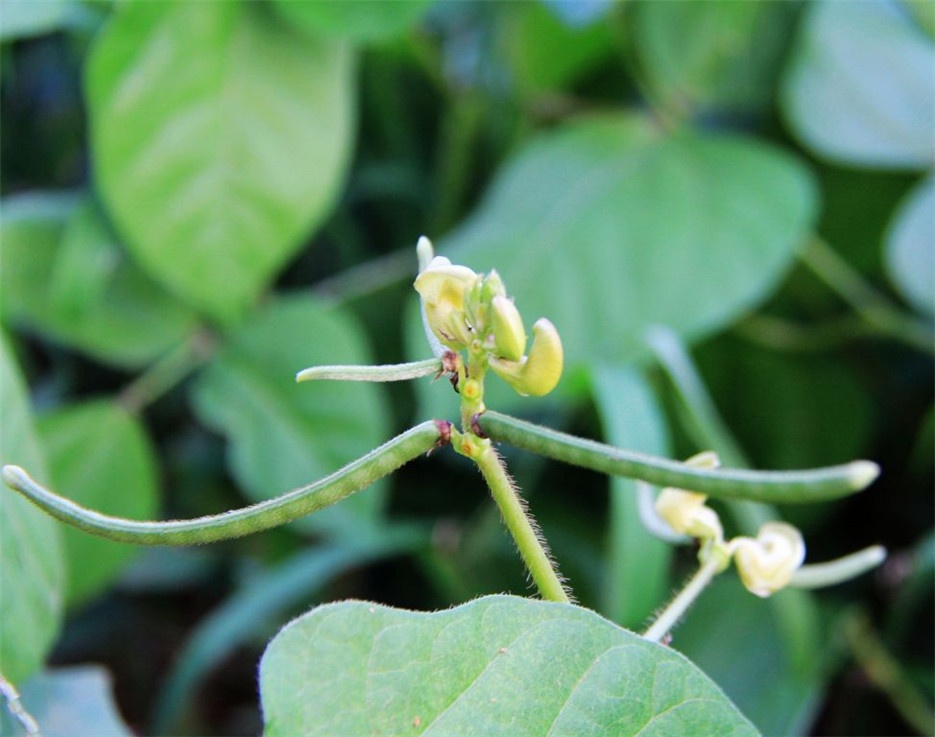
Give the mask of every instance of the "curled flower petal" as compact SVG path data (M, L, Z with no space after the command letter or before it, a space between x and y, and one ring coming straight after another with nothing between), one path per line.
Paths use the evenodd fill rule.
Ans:
M655 507L658 514L671 528L674 532L702 539L719 541L723 539L723 530L717 513L705 504L707 497L705 495L673 488L665 488L660 493L656 501Z
M760 597L767 597L789 584L795 572L803 563L805 556L805 545L800 532L794 526L781 522L768 522L762 526L756 538L742 537L735 538L730 544L737 569L744 586L750 591Z
M540 318L533 326L533 342L529 355L517 361L511 361L492 356L489 360L490 368L513 387L519 393L523 395L542 396L552 391L557 385L563 371L563 350L561 340L555 327L548 319Z

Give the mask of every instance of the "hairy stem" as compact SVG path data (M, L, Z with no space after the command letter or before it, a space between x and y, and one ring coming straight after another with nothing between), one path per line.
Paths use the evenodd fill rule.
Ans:
M562 583L545 546L519 496L516 488L496 451L489 444L472 457L480 469L490 489L494 500L499 508L505 524L514 540L524 562L543 599L568 603L570 598Z
M247 507L196 519L168 521L137 521L106 515L83 507L39 485L20 467L7 465L3 467L3 477L8 486L22 494L53 517L89 533L117 541L143 545L191 545L238 537L278 526L331 505L364 488L418 456L447 441L450 423L426 421L389 441L366 455L319 481L293 490L275 498Z
M736 498L783 503L815 502L841 497L858 491L869 485L879 475L879 467L871 461L854 461L845 465L798 471L754 471L731 469L711 470L691 467L679 462L621 449L591 440L587 440L546 428L489 410L478 419L479 428L489 437L550 458L605 473L641 479L658 486L670 486L690 490L720 498Z
M713 556L705 562L683 588L667 606L644 634L643 638L659 643L676 625L681 618L719 571L720 563L716 556Z

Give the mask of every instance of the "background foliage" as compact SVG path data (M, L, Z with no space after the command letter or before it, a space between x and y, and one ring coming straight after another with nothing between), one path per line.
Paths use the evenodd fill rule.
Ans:
M0 8L2 377L2 456L88 506L129 516L189 517L243 505L321 476L417 420L453 415L454 399L444 382L407 386L293 385L293 373L306 365L426 357L411 284L417 235L430 235L441 253L481 271L496 267L527 317L549 316L565 340L567 371L556 395L538 401L492 392L490 405L634 449L683 457L714 446L730 464L789 469L870 457L885 469L874 488L846 502L780 511L804 529L813 561L880 541L893 553L882 571L834 590L756 601L727 580L708 591L672 642L723 687L766 734L889 734L932 730L933 317L935 273L935 5L921 0L778 2L526 1L112 3L99 0L4 0ZM0 661L53 735L55 703L76 706L66 723L94 725L98 733L195 734L254 734L260 729L255 670L265 643L290 617L315 603L353 597L426 611L497 591L529 592L519 564L476 474L458 459L440 453L322 515L270 533L204 549L141 551L64 531L8 492L0 493ZM635 521L632 485L517 455L508 458L582 604L638 629L691 564L691 554L659 544ZM739 504L729 508L738 530L753 525L765 510Z

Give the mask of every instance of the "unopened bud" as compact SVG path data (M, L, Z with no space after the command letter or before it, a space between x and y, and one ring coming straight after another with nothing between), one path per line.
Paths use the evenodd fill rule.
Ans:
M498 295L493 297L491 304L491 325L493 333L496 356L512 361L519 361L524 354L527 339L521 316L511 299Z
M540 318L533 326L533 342L529 355L517 361L506 360L492 356L489 361L490 368L522 395L542 396L552 391L557 385L563 371L563 350L560 338L554 325L548 319Z
M734 560L743 585L750 591L760 597L767 597L789 584L795 571L802 565L805 557L805 546L800 532L793 526L780 522L768 522L762 526L756 538L738 537L731 541L730 546L733 551Z

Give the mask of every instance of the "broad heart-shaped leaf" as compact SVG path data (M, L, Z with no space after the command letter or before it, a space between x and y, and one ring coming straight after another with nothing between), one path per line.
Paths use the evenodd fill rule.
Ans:
M705 137L691 133L663 136L641 117L605 116L570 124L527 145L504 167L479 209L464 226L438 243L438 253L480 271L498 270L528 325L542 315L556 324L565 347L566 381L576 367L599 361L621 364L645 357L644 331L653 324L666 324L689 340L717 330L767 296L790 266L796 248L810 230L815 207L814 187L804 167L775 149L734 136ZM414 338L422 327L412 320L412 345L425 345L424 338ZM425 348L413 353L424 358Z
M141 422L113 401L95 400L63 407L41 417L38 428L48 461L53 486L84 506L110 514L135 519L151 519L156 516L157 504L156 465L153 452ZM65 528L64 538L69 570L67 597L69 604L78 603L103 589L139 551L139 547L109 541L72 528Z
M885 255L887 269L891 279L906 299L919 311L930 316L935 314L935 269L935 203L935 175L930 175L916 186L901 205L887 234Z
M111 679L109 673L100 666L90 665L55 669L41 672L24 684L21 690L21 699L31 715L38 721L43 737L74 737L78 735L93 735L97 737L132 737L133 733L122 720L111 692ZM18 726L13 726L13 721L4 709L0 717L0 735L21 735L24 731Z
M196 327L196 315L143 272L116 241L97 207L89 200L65 195L31 194L5 199L0 217L0 251L2 262L3 307L6 319L67 344L102 361L125 367L142 367L179 342Z
M437 735L590 737L756 735L755 729L704 674L673 650L651 643L581 607L506 596L488 596L444 612L420 613L353 601L322 606L293 621L273 639L261 661L260 682L266 737L328 735Z
M62 613L65 581L65 565L60 529L58 523L3 485L0 489L0 608L0 672L14 684L19 684L39 668L58 631ZM0 431L0 463L14 463L23 467L39 479L47 479L41 452L35 434L25 386L5 336L0 331L0 406L4 415Z
M230 439L229 462L233 474L253 500L262 500L319 479L369 451L387 439L385 400L380 388L372 384L327 381L296 384L295 372L312 365L369 363L367 347L358 327L349 315L303 295L276 298L229 336L229 342L196 383L193 396L198 416ZM338 529L349 532L381 514L383 503L382 483L298 522L305 530Z
M880 168L926 168L935 163L935 138L932 134L932 122L935 118L935 96L932 92L932 70L935 66L935 42L914 25L912 16L897 3L886 0L865 0L855 3L820 0L814 3L801 27L801 36L792 57L782 96L783 108L795 133L819 154L840 162Z
M360 0L352 2L320 2L313 0L273 0L274 8L297 27L319 34L343 38L357 42L375 41L396 35L417 22L419 18L435 0Z
M235 321L327 213L340 186L352 140L352 58L346 48L334 42L307 37L278 19L263 2L129 3L121 6L94 44L86 76L96 179L110 212L134 254L153 275L214 318L227 322Z

